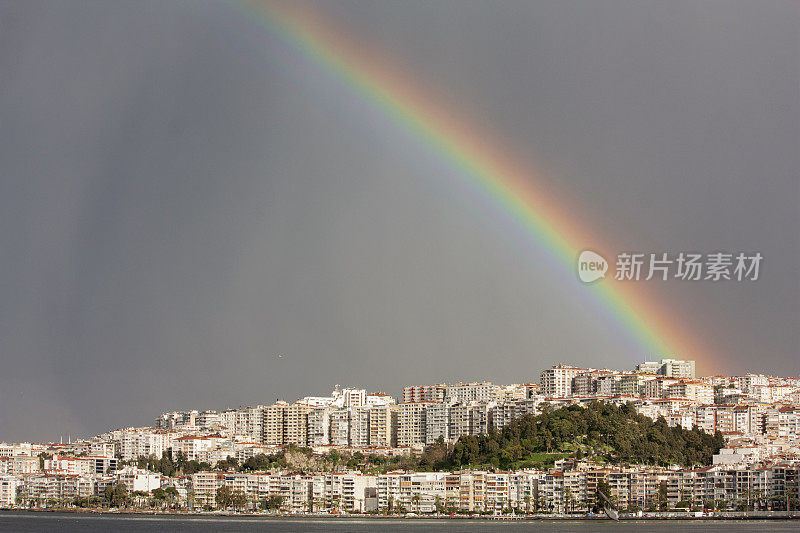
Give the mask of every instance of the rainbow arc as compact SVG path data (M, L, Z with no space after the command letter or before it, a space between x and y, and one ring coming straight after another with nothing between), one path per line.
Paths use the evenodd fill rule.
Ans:
M516 162L479 127L462 114L454 114L449 105L420 89L425 86L410 73L396 68L393 64L333 25L330 21L311 10L296 5L261 1L236 2L250 18L278 35L297 52L337 79L371 105L377 107L397 125L422 142L521 227L531 243L542 251L564 272L575 273L578 254L588 246L594 250L608 250L603 240L569 214L576 211L556 198L542 172ZM710 362L710 354L700 341L679 324L672 313L665 309L635 282L621 282L608 279L582 288L595 300L614 323L642 349L633 358L668 356L695 359L699 365Z

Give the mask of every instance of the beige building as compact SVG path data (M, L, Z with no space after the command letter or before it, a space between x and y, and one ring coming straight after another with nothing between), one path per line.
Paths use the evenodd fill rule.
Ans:
M263 408L263 419L262 423L263 435L263 443L267 445L281 445L285 443L286 414L288 407L287 402L276 402L275 404Z
M307 446L307 437L308 415L312 408L306 404L295 403L288 406L286 410L286 423L285 444L295 444L301 446Z
M383 406L374 406L369 409L369 445L375 447L391 447L396 445L396 437L398 418L398 407L394 405L385 405Z

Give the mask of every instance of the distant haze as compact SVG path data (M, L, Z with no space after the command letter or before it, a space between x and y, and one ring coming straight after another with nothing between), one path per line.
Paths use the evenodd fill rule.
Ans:
M662 354L642 354L575 291L555 282L536 241L509 221L401 127L228 3L200 0L181 2L0 1L0 440L57 440L59 435L88 436L121 426L149 424L162 410L223 408L326 393L337 383L398 394L403 385L481 379L504 383L538 380L540 370L558 362L624 369ZM718 369L697 358L703 373L800 375L800 31L800 3L716 1L436 2L322 2L312 6L353 38L403 64L425 88L445 96L524 163L542 169L547 183L618 249L650 251L759 251L765 256L760 280L753 283L649 283L646 289L714 350Z

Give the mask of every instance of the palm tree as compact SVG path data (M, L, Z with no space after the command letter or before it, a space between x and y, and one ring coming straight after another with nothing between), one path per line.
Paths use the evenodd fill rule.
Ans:
M167 498L167 502L169 507L171 507L179 497L179 493L175 486L169 486L164 491Z
M421 499L421 496L418 494L414 494L411 499L412 503L416 504L416 511L419 515L419 507Z
M563 491L564 500L565 504L565 512L568 507L570 511L574 511L574 497L570 488L566 486Z

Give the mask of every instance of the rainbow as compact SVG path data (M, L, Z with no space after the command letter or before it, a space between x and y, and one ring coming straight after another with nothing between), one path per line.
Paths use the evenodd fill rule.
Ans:
M605 244L572 214L577 211L558 199L539 172L515 162L478 127L450 109L447 102L421 90L422 85L409 73L393 67L393 62L372 52L362 43L357 43L318 14L291 3L281 3L253 0L239 0L231 3L262 27L276 34L293 49L341 82L365 101L379 109L395 123L421 142L516 222L530 241L578 284L575 273L577 257L582 249L609 250ZM636 282L618 282L611 275L603 281L579 287L593 298L610 320L642 350L632 356L634 360L671 356L697 360L698 367L711 366L710 354L700 342L677 323L674 313L660 308L651 296ZM607 257L612 264L615 257Z

